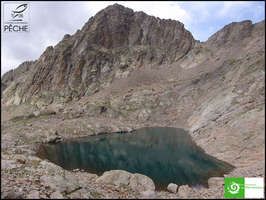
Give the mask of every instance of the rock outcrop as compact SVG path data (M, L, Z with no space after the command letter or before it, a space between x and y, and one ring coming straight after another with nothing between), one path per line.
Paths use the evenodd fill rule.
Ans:
M243 41L243 40L251 35L253 25L251 21L250 20L246 20L239 23L235 22L233 22L227 25L222 29L210 37L207 42L208 44L209 45L214 46L218 48L222 46L224 46L229 45L233 43L235 44Z
M61 100L71 99L75 97L79 98L85 95L90 95L106 85L110 84L116 78L128 76L133 69L141 67L147 64L156 64L171 63L180 59L194 46L194 40L190 32L184 29L184 25L178 21L170 20L163 20L147 15L142 12L132 12L134 10L115 4L99 12L86 23L83 28L71 36L67 34L57 45L48 47L38 60L33 63L26 62L22 64L16 69L21 72L9 72L3 76L2 82L4 85L3 90L9 85L9 82L14 80L16 87L9 88L3 95L3 102L10 104L18 104L28 102L35 103L40 99L46 104ZM35 69L27 75L27 79L19 79L20 75L32 66ZM8 95L11 92L13 96ZM9 99L13 97L13 101Z
M96 180L96 182L101 183L113 184L120 187L121 186L127 186L131 187L134 191L141 193L142 192L149 191L153 191L155 190L155 186L152 180L148 177L137 173L133 174L126 171L120 170L112 170L106 172Z

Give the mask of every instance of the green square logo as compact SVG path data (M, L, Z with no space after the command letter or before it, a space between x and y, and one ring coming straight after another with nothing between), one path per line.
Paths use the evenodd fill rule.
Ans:
M224 197L227 198L244 198L244 178L225 178L225 186Z

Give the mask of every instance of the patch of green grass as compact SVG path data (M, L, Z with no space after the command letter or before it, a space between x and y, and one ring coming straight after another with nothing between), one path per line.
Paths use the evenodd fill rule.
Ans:
M247 117L248 116L248 112L243 112L245 113L240 114L239 119L243 119Z
M74 89L72 91L76 96L78 94L78 90Z
M94 134L97 132L93 129L92 128L88 128L86 125L86 127L88 131L88 132L92 132Z
M222 77L221 77L222 82L223 81L227 78L223 75Z
M17 116L13 118L12 117L11 121L14 122L14 123L25 119L25 116Z
M36 160L30 160L29 162L29 166L30 165L36 168L40 165L40 161Z
M79 63L76 73L77 77L78 76L80 75L85 64L85 61L83 60L82 59Z
M107 108L108 109L112 109L111 102L109 101L105 101L103 104L103 106Z
M9 174L15 173L20 169L21 169L21 165L20 167L13 167L15 168L1 170L1 172L3 172ZM22 166L23 167L25 168L23 165Z
M235 98L233 99L231 104L234 105L239 104L239 101Z
M229 65L233 65L238 61L233 59L230 61L229 60Z
M91 194L90 195L94 198L98 199L103 197L103 195L97 192L93 191L89 193Z
M140 194L138 192L133 190L130 186L122 184L124 185L120 186L121 190L123 190L127 192L128 193L138 195Z
M131 112L135 112L139 110L140 109L135 108L131 108L126 111Z
M265 108L265 104L264 103L262 104L257 107L258 111L263 111Z
M34 114L30 114L28 115L24 116L26 115L18 116L17 116L11 119L11 121L15 123L19 121L25 122L32 118L36 117L35 116Z
M68 199L68 197L66 193L67 192L63 192L61 193L64 198L67 199Z
M119 111L119 115L124 119L128 119L128 118L130 114L129 113L124 111L125 112Z
M127 187L127 185L123 184L122 184L120 188L122 189L126 189Z
M235 86L232 91L232 93L237 93L237 88Z
M120 93L120 91L118 90L112 90L111 93L112 95L116 95Z

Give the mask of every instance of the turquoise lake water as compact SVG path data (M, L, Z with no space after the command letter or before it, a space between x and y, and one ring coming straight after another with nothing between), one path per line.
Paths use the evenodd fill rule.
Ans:
M127 133L119 133L105 134L94 136L90 136L74 140L52 145L42 145L38 154L41 158L46 158L52 162L64 168L69 170L78 168L83 169L91 173L95 173L99 175L106 171L116 169L125 170L132 173L138 173L146 175L152 179L156 185L156 189L165 189L169 183L175 183L179 185L187 184L192 186L199 185L208 186L207 181L209 177L220 176L230 172L234 167L227 163L219 160L207 154L199 147L194 143L188 133L182 129L166 127L156 127L152 128L142 128L138 130Z

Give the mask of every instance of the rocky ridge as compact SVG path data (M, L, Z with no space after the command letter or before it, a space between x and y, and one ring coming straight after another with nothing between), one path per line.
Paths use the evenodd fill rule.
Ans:
M265 25L265 21L253 25L250 21L234 22L226 26L203 43L197 42L179 21L163 20L115 4L99 12L86 23L83 28L72 36L67 35L54 47L48 47L38 60L21 64L18 68L5 74L1 79L2 91L1 108L2 156L1 198L13 196L24 198L28 197L49 198L55 197L76 198L150 198L154 197L165 198L223 198L223 178L209 178L209 188L198 189L179 185L177 194L164 191L144 191L132 190L130 184L123 186L116 186L109 183L99 184L98 176L80 171L69 172L47 161L43 161L35 156L35 152L41 142L57 141L104 132L128 131L145 126L169 126L187 129L195 142L209 154L234 165L236 169L226 176L233 177L265 177L265 171ZM53 179L54 173L58 176L57 181ZM58 184L63 186L58 188Z
M171 20L163 20L147 15L142 12L135 12L131 9L116 4L106 8L99 12L86 23L83 28L71 36L67 34L55 47L49 46L36 62L26 62L19 66L20 72L16 69L14 74L8 73L1 78L6 88L16 76L15 85L21 85L17 88L13 87L5 91L2 101L8 104L18 104L28 102L35 104L40 98L48 104L56 101L63 101L74 98L79 98L85 95L90 95L111 83L114 79L128 76L131 71L146 64L153 64L171 63L180 59L194 46L194 40L190 32L184 29L184 25L179 22ZM27 78L17 78L27 69L31 68L32 65L33 71L27 74ZM16 93L17 98L13 98L8 93Z

